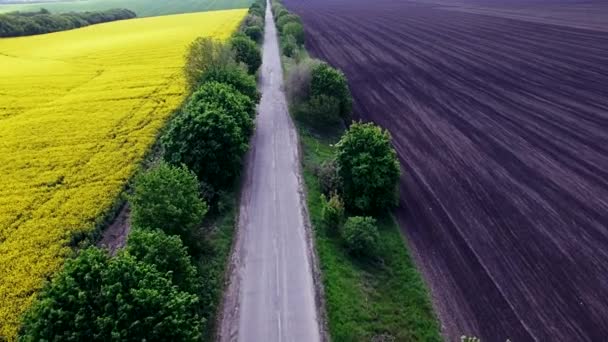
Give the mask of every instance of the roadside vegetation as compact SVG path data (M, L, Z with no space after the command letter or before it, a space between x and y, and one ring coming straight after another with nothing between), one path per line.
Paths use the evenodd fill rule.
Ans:
M106 22L135 18L136 14L130 10L117 8L98 12L75 12L54 14L45 9L41 9L36 12L11 12L0 15L0 37L13 37L34 35L68 30Z
M103 340L156 341L161 340L184 341L211 341L214 335L215 321L224 282L224 275L235 229L237 181L253 127L255 104L259 101L254 75L257 70L237 59L239 50L231 40L224 42L210 38L200 38L191 45L184 71L192 93L171 120L160 141L161 153L152 166L135 177L128 199L131 210L131 227L126 247L113 255L98 247L83 247L43 289L32 307L25 315L19 336L25 341L56 340ZM251 26L244 24L234 36L242 39L242 33ZM265 5L260 1L252 7ZM205 52L203 58L195 52Z
M315 235L315 246L318 253L324 289L329 333L334 341L440 341L439 325L433 312L428 292L408 253L402 236L391 212L398 199L398 182L401 171L387 131L371 123L351 122L352 100L345 75L322 61L310 59L304 47L304 32L300 18L289 12L279 1L273 1L272 8L280 35L286 78L286 89L291 111L296 120L303 149L303 173L307 191L308 208Z

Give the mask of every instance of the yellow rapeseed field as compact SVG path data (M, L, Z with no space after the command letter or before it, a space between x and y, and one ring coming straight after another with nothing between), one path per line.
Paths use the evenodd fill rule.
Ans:
M198 36L211 36L224 40L234 31L246 13L244 9L197 13L121 21L91 26L76 30L23 38L0 39L0 339L15 339L20 318L44 283L62 264L71 251L68 245L73 234L92 230L99 219L115 202L127 180L131 177L171 113L185 97L185 83L181 69L186 46Z

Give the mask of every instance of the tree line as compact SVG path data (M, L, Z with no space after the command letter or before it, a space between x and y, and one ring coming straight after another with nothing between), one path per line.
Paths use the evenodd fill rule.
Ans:
M104 11L56 13L52 13L43 8L36 12L13 12L0 14L0 37L14 37L34 35L74 29L100 23L134 18L137 14L127 9L111 9Z

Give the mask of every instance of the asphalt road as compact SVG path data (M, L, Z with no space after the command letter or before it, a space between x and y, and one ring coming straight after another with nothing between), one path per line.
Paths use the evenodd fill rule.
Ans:
M315 298L315 290L312 272L311 250L305 222L304 202L302 197L297 133L288 112L283 86L283 76L274 21L268 5L266 21L260 84L262 95L256 123L256 131L251 143L251 150L247 158L245 174L241 197L238 235L233 256L230 282L225 296L219 340L224 341L299 341L312 342L320 340Z

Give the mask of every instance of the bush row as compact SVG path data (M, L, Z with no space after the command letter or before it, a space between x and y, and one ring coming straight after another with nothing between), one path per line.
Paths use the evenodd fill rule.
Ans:
M283 55L295 62L287 76L286 85L290 104L297 119L314 129L320 131L335 130L345 124L350 126L336 146L336 154L331 162L324 164L317 173L324 190L323 205L323 217L328 228L339 230L347 247L355 254L373 253L374 245L378 238L373 217L354 216L344 220L345 212L354 215L371 215L380 214L396 205L398 197L397 186L401 174L395 151L391 145L391 138L388 132L371 123L351 123L352 98L345 75L340 71L321 61L304 58L304 35L300 18L287 10L278 0L273 3L273 11L283 46ZM299 35L293 35L289 25L298 26ZM290 45L291 37L297 38L295 47Z
M256 104L260 98L253 75L259 67L239 59L240 51L236 39L249 39L238 34L226 44L208 39L199 39L194 42L187 57L186 75L192 94L179 112L174 116L161 140L164 151L164 160L135 178L132 192L128 197L131 210L131 229L126 247L113 256L100 248L90 247L80 251L75 258L67 261L64 267L44 289L30 311L25 315L20 337L25 341L102 340L124 340L128 341L159 340L194 341L209 336L210 319L216 311L218 288L217 274L208 274L200 261L206 255L205 232L202 226L205 215L212 210L220 210L220 193L231 186L240 169L241 162L253 130Z
M4 14L0 14L0 37L9 37L26 36L68 30L87 26L100 23L128 19L136 17L135 13L127 9L112 9L104 11L88 12L74 12L53 14L44 8L37 12L12 12Z

